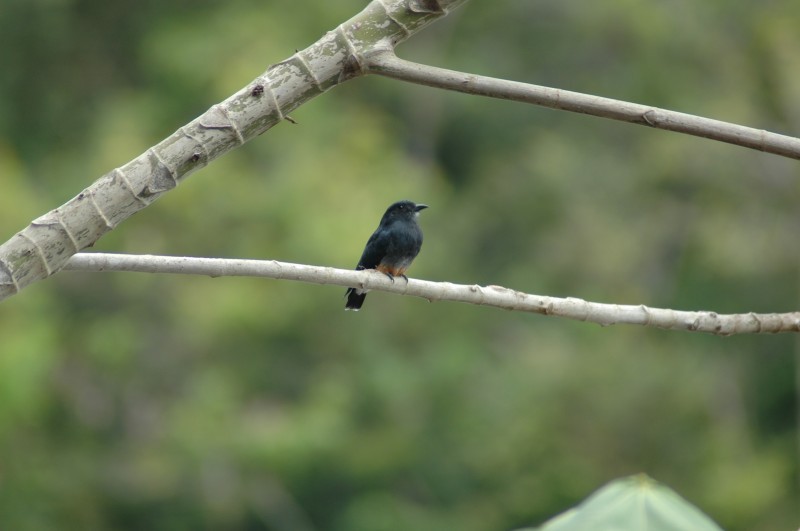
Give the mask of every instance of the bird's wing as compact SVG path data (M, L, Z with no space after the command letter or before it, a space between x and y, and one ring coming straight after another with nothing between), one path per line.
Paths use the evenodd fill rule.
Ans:
M387 253L389 241L389 231L384 228L379 227L370 237L359 261L357 269L375 269Z

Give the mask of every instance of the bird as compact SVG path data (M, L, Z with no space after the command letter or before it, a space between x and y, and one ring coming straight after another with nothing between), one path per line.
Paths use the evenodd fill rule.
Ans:
M378 227L368 240L357 266L356 270L373 269L385 274L393 281L398 276L409 280L405 273L419 252L423 242L423 233L417 221L420 212L429 206L406 200L401 200L390 205L382 216ZM356 288L349 288L346 293L347 300L345 310L359 311L366 297L367 290Z

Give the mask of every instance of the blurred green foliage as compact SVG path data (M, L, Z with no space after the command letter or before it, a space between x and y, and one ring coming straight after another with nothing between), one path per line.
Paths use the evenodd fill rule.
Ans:
M4 529L242 529L360 531L508 529L540 524L615 477L644 471L675 489L728 530L793 529L799 520L797 340L790 335L720 338L631 327L607 327L374 293L359 314L343 312L343 289L255 279L63 273L0 304L0 526ZM410 274L419 278L502 285L530 292L611 302L727 312L791 311L798 307L798 162L704 140L583 116L367 78L348 83L293 112L298 125L284 124L220 159L100 241L98 251L276 259L351 268L387 204L405 197L432 205L421 217L427 240ZM0 15L0 183L0 224L3 239L139 153L358 11L366 1L5 0ZM471 2L399 48L400 55L428 63L665 107L795 135L800 131L800 3L793 0L536 2Z

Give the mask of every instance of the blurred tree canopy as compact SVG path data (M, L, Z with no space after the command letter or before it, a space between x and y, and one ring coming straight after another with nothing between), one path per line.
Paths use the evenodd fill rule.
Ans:
M243 529L355 531L508 529L541 523L614 478L642 471L667 484L729 530L789 529L800 521L798 443L798 341L790 335L719 338L629 327L606 327L375 293L358 314L343 312L343 289L253 279L63 273L0 304L0 520L3 529ZM348 83L293 112L298 125L285 124L217 161L100 241L98 251L276 259L351 268L387 204L404 197L432 205L421 219L427 240L410 274L425 279L502 285L530 292L612 302L728 312L797 310L800 167L797 162L704 140L598 119L368 78ZM6 0L0 12L0 182L0 224L6 239L36 216L65 201L107 170L120 165L362 8L367 1ZM536 2L471 2L399 48L400 55L423 62L669 108L797 136L800 130L800 3L792 0Z

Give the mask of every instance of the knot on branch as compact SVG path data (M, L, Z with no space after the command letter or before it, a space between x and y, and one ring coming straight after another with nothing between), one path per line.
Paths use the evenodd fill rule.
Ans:
M440 14L445 12L438 0L408 0L408 9L415 13L423 13Z
M351 53L346 57L339 76L338 81L340 83L364 74L365 71L358 57L355 53Z

